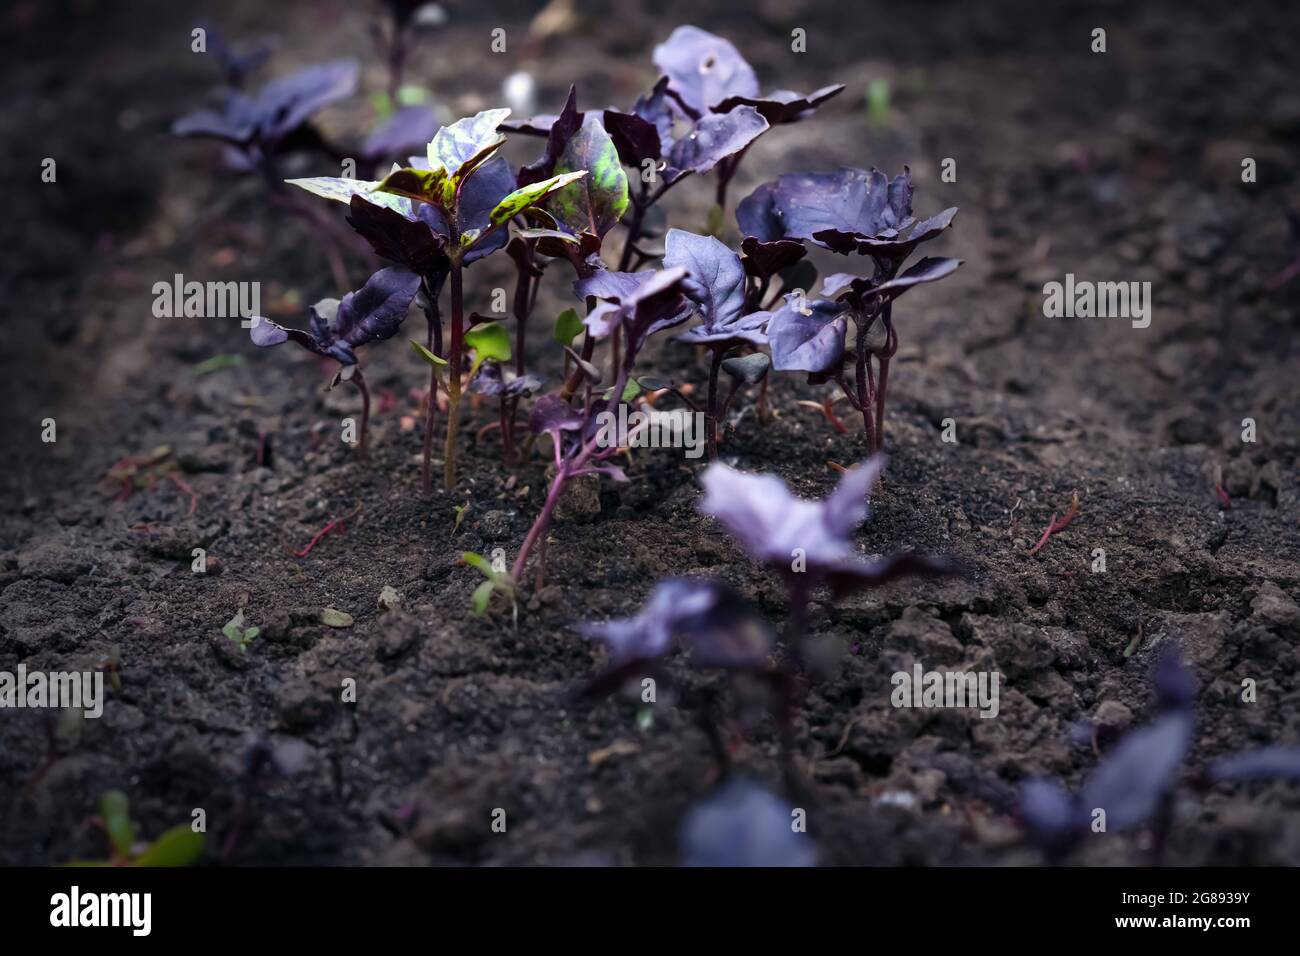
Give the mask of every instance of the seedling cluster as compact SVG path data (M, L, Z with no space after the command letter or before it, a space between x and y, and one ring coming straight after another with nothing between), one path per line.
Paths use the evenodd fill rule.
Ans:
M302 69L250 93L243 86L270 51L221 50L228 85L219 106L179 119L176 134L219 139L234 167L260 174L278 203L321 227L338 295L313 304L305 329L255 317L249 335L260 348L291 342L339 366L330 385L350 384L362 397L359 455L367 455L371 396L362 368L365 350L400 333L414 305L426 320L422 335L405 335L428 378L423 404L422 485L430 494L441 408L442 485L457 493L470 393L496 400L477 434L498 433L505 466L549 465L545 496L510 565L467 551L461 560L483 575L472 596L472 611L482 616L498 594L517 617L531 559L541 589L547 535L566 487L580 478L630 479L619 462L632 436L611 443L598 421L633 402L677 401L705 418L708 458L699 508L784 587L789 607L781 635L737 593L719 581L673 577L659 581L641 611L629 618L577 626L607 648L607 663L584 689L589 696L609 694L636 680L673 688L709 739L724 784L689 816L681 837L688 862L810 863L816 857L806 840L786 837L791 809L757 785L731 774L727 700L717 681L677 681L666 663L675 649L687 650L691 669L762 688L780 737L788 793L804 787L795 759L794 722L802 689L814 673L805 634L811 597L824 588L833 600L901 576L956 574L950 562L908 551L868 560L852 542L883 468L890 366L900 347L895 302L912 289L953 275L962 260L918 254L953 225L956 207L919 216L910 168L892 176L874 168L787 172L759 186L736 205L734 231L725 222L729 190L751 145L774 127L806 120L844 88L763 93L753 69L730 42L689 25L677 28L653 53L659 79L626 108L582 109L573 86L558 113L519 119L496 107L438 126L429 107L401 103L417 4L393 3L389 22L373 33L389 69L384 121L352 153L360 158L346 175L283 179L285 157L302 149L338 159L347 154L311 125L312 114L356 90L358 66L346 61ZM1027 836L1054 860L1065 856L1088 830L1091 807L1106 807L1113 829L1167 828L1171 790L1194 737L1193 690L1180 663L1165 661L1157 678L1158 715L1115 745L1076 794L1049 780L1026 783L1018 808ZM721 446L736 441L729 417L735 398L754 388L764 403L771 373L795 372L811 386L834 384L861 418L863 460L820 502L797 497L776 475L748 474L718 461ZM549 382L525 347L544 279L558 271L575 304L552 319L550 367L564 372ZM474 265L502 251L513 265L513 290L499 320L467 310ZM236 818L222 855L231 856L263 782L288 771L272 746L259 741L246 754ZM1271 748L1219 761L1206 770L1205 781L1299 775L1293 751ZM691 176L712 176L714 203L705 221L670 226L660 200ZM657 378L646 360L650 341L663 333L705 357L696 382ZM537 137L542 147L535 160L514 170L501 153L508 134ZM813 249L846 256L849 267L820 281L808 257ZM111 475L127 495L153 459L123 462ZM239 613L222 631L243 652L258 633ZM348 280L342 254L360 253L374 269L360 286ZM1054 517L1032 555L1075 517L1078 498L1060 522ZM345 206L346 230L315 199ZM456 505L449 536L458 530L469 503ZM304 556L343 519L335 519L298 555ZM877 112L887 109L887 88L873 95Z

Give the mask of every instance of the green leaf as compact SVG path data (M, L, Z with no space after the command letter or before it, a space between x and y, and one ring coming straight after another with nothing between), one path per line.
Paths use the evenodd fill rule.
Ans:
M496 129L510 114L510 109L493 109L480 112L472 117L463 118L450 125L440 128L426 150L431 170L441 171L446 178L463 181L479 166L494 154L506 140Z
M417 355L433 366L441 368L448 364L446 360L438 356L414 339L410 339L410 344Z
M554 330L554 335L557 342L563 346L569 346L577 335L583 331L584 327L582 320L574 308L568 308L560 314L557 318Z
M228 368L244 365L246 360L243 355L219 354L197 363L192 367L196 376L202 376Z
M495 587L494 582L490 580L485 580L476 587L472 595L472 611L475 616L482 616L485 612Z
M382 186L382 182L333 177L308 178L285 180L288 184L296 186L318 196L346 204L350 203L353 196L360 196L371 203L387 207L405 215L410 213L409 201L399 195L390 195L391 190L382 192L376 191Z
M347 628L352 626L354 622L353 617L349 614L330 607L321 610L319 617L320 622L325 625L334 628Z
M472 552L465 552L460 556L464 562L477 569L490 578L496 574L489 561L480 554Z
M505 361L511 358L511 344L508 329L496 322L489 322L476 325L464 334L464 343L475 352L476 358L475 365L487 360Z
M243 634L244 615L241 608L232 619L223 626L222 631L223 635L236 644L240 644Z
M456 182L442 169L423 170L408 167L395 170L373 187L376 191L364 196L368 199L388 194L434 205L445 210L455 206Z
M242 642L246 645L260 635L260 627L254 626L245 630L242 636Z
M619 222L629 203L628 182L615 145L602 125L598 114L589 112L585 116L583 125L567 143L553 170L558 175L587 169L588 175L561 188L548 199L546 209L560 222L577 234L588 233L601 238Z
M883 126L888 123L890 108L890 85L888 80L881 78L875 78L869 82L866 95L867 108L868 116L872 123L878 126Z
M556 229L542 228L538 227L518 230L515 235L525 239L551 239L573 245L579 245L579 239L575 236Z
M205 834L194 832L189 825L179 825L166 831L157 839L134 861L134 865L142 867L183 867L193 865L202 855L205 843Z
M505 222L559 190L581 179L587 175L586 169L555 176L547 180L517 189L503 198L490 213L490 221L494 226Z
M620 401L625 403L630 401L643 391L643 389L636 379L629 378L625 385ZM612 386L605 391L605 397L607 401L612 396L613 390Z
M112 844L119 854L129 857L136 839L136 832L129 815L129 802L127 797L121 790L111 790L102 795L100 803L100 813L107 833Z
M412 84L404 84L397 90L397 103L403 106L416 105L431 101L431 95L428 90L420 86Z

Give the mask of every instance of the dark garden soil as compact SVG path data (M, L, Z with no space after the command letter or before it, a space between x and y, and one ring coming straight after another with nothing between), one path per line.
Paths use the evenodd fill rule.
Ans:
M331 56L360 56L365 90L383 87L361 3L24 2L0 13L6 102L0 113L8 190L3 261L3 520L0 524L0 669L89 670L120 648L123 688L47 766L47 711L0 711L0 863L52 863L103 854L103 836L88 823L104 790L123 789L146 836L207 811L212 862L235 803L232 766L248 734L300 739L312 749L305 769L268 789L231 861L244 864L673 863L680 818L714 781L707 741L688 714L662 700L639 720L637 699L582 703L571 697L602 657L569 623L632 613L664 574L711 574L734 584L778 626L785 618L784 590L696 511L701 464L668 450L638 450L626 485L577 488L551 532L545 586L523 596L517 627L500 601L481 619L467 613L480 573L458 561L461 551L516 553L546 491L544 458L503 468L490 405L470 410L457 492L420 494L419 364L399 337L366 358L378 408L366 463L338 440L339 419L360 407L352 390L322 391L330 371L301 353L256 351L235 319L155 319L152 284L173 278L260 280L264 314L296 325L315 299L339 293L304 225L263 204L260 183L227 173L213 143L172 141L165 128L215 85L211 64L189 51L189 29L206 15L237 37L281 35L272 73ZM1068 735L1077 720L1136 725L1150 712L1148 673L1160 645L1176 641L1200 674L1200 730L1190 766L1244 746L1300 742L1300 495L1296 483L1300 438L1300 280L1268 287L1300 252L1286 216L1296 205L1300 11L1281 4L824 3L805 0L580 3L578 24L546 43L544 61L486 52L493 26L523 40L532 4L451 4L451 23L414 53L410 72L458 117L492 105L507 73L532 69L544 111L576 80L582 105L626 104L654 79L649 52L677 23L692 22L734 40L770 88L850 87L809 123L776 129L751 149L731 200L788 169L911 165L920 214L962 207L940 251L967 260L955 278L911 293L896 310L902 345L891 379L886 480L858 540L868 554L908 547L954 556L971 569L965 579L902 583L813 609L812 631L835 661L811 686L796 727L810 831L830 864L1039 864L1010 816L1018 781L1047 773L1077 784L1098 758ZM1166 863L1300 864L1300 793L1292 786L1181 787ZM831 392L783 374L770 392L776 418L763 426L748 399L722 454L741 469L779 473L803 495L820 497L864 451L858 430L839 435L806 401ZM1000 712L892 709L890 675L919 659L930 669L963 664L1003 674ZM1042 285L1069 272L1086 279L1152 282L1154 320L1044 318ZM734 727L737 764L780 789L777 733L759 718ZM558 371L549 318L566 306L569 277L558 265L546 276L531 351L553 381ZM165 447L152 484L125 497L105 476L117 461ZM1073 863L1143 862L1143 841L1113 835L1086 841ZM713 184L701 180L670 195L671 222L702 231ZM657 375L704 382L698 355L665 340L646 359ZM500 256L469 271L468 307L487 313L492 287L509 285L509 260ZM360 95L322 118L344 137L371 121ZM239 609L262 632L242 655L220 631ZM1079 516L1034 555L1027 552L1077 491ZM891 83L888 117L869 119L862 93L874 78ZM304 157L295 175L338 174L324 159ZM531 159L538 141L515 137L511 162ZM347 629L320 624L325 607L353 616ZM808 30L808 54L788 52L793 27ZM1088 51L1094 26L1108 29L1108 52ZM191 573L192 548L208 550L208 574ZM42 158L57 160L57 184L39 182ZM1258 160L1258 183L1241 184L1244 156ZM333 518L345 526L294 557ZM356 679L356 705L339 702L343 679ZM505 835L487 826L495 807L508 811ZM939 181L944 157L957 159L956 183ZM44 418L57 419L57 443L39 440ZM378 606L385 586L401 594L398 609ZM1241 702L1244 679L1257 681L1257 703ZM1243 418L1255 420L1258 442L1241 441ZM822 274L845 266L819 252Z

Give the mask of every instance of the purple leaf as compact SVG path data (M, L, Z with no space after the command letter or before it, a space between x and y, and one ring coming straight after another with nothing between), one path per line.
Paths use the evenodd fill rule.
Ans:
M458 199L461 233L473 230L486 231L491 225L490 213L504 197L516 189L515 179L506 160L500 156L486 160L470 174L461 187ZM501 249L509 240L508 229L497 229L467 251L464 262L469 265ZM436 206L429 203L414 203L413 214L445 238L450 234L445 214ZM427 168L428 161L412 157L412 168Z
M1121 831L1141 826L1151 818L1174 783L1192 740L1194 718L1190 712L1172 712L1159 717L1148 725L1127 735L1105 758L1083 785L1078 798L1082 809L1089 813L1098 808L1105 810L1108 829Z
M666 182L672 182L686 174L707 172L724 159L739 153L770 127L768 123L754 108L741 106L726 114L710 114L697 121L691 131L673 145L667 156L667 168L663 174Z
M716 105L714 112L725 113L738 106L743 105L754 107L772 125L791 123L807 118L821 105L843 91L845 85L838 84L824 87L806 95L780 89L765 96L731 96Z
M412 219L391 208L374 204L359 196L352 196L347 222L367 241L378 256L403 266L421 275L446 272L451 268L446 253L447 238L423 218Z
M904 271L895 278L876 285L870 278L855 276L849 273L838 273L824 278L821 295L832 297L842 294L845 289L851 287L853 293L860 297L878 295L891 302L916 285L941 280L956 271L962 264L963 260L945 257L926 257Z
M1191 708L1194 703L1199 687L1195 671L1184 662L1177 648L1171 645L1165 648L1158 659L1152 675L1153 686L1158 706L1163 710L1183 710Z
M852 563L862 564L864 572L870 572L877 566L865 563L848 538L866 513L865 494L883 466L883 458L879 455L849 471L826 501L810 501L792 495L783 481L774 475L744 473L719 463L711 464L700 479L706 493L699 510L718 519L751 557L783 573L808 573L814 581L830 573L844 573ZM792 572L792 564L797 553L802 555L806 568L805 572Z
M558 116L557 114L539 114L526 119L508 119L502 122L499 128L507 132L519 134L543 137L547 136Z
M424 147L435 136L441 125L434 110L425 105L409 105L401 108L368 135L362 147L362 153L372 162L392 160Z
M737 222L743 234L747 237L752 237L763 243L775 242L785 237L784 225L775 212L774 201L778 183L774 181L761 185L738 204L736 211Z
M1300 781L1300 747L1290 746L1270 746L1243 752L1211 762L1208 769L1208 777L1214 782L1253 780L1279 780L1291 782Z
M1074 797L1053 781L1032 778L1021 786L1017 815L1035 843L1049 852L1060 852L1072 845L1087 828L1088 818L1086 813L1082 812Z
M723 341L733 337L747 339L763 345L766 339L759 332L756 339L752 328L737 328L745 303L745 272L738 256L716 238L698 235L678 229L670 229L666 237L665 268L682 267L689 273L683 284L684 293L694 303L703 322L702 330L696 330L696 341L703 341L700 335L707 335L711 341Z
M556 165L562 157L569 142L582 127L584 122L584 114L576 109L576 87L571 85L564 107L558 116L551 117L544 134L547 138L547 144L542 156L531 164L520 169L517 183L521 187L542 182L554 175Z
M310 335L302 330L287 328L261 316L254 316L251 320L250 337L254 344L260 347L270 347L291 340L303 347L314 350L314 341Z
M349 346L353 348L392 337L406 317L411 303L419 289L420 277L414 273L399 268L389 267L374 273L360 289L345 295L339 304L332 326L333 333Z
M532 433L537 434L549 433L558 444L561 431L575 431L581 429L584 423L582 415L563 400L553 395L545 395L538 398L533 404L529 418L529 428Z
M815 373L828 372L839 368L844 357L847 326L840 304L823 300L810 302L795 294L790 294L781 308L772 314L767 330L775 370L795 370Z
M659 157L663 156L672 146L675 140L674 129L679 113L672 98L668 92L669 78L661 75L649 94L639 96L634 104L633 113L655 127L658 133L660 148Z
M621 161L626 165L639 168L647 158L657 164L662 154L661 138L658 129L647 120L633 113L625 113L614 110L606 110L603 115L604 124L618 152Z
M779 239L772 241L763 241L754 236L750 235L742 239L741 248L743 255L742 263L747 273L760 279L769 279L803 259L807 253L806 247L800 242L795 240Z
M810 867L816 865L816 847L806 833L795 831L791 825L793 808L757 784L744 779L734 779L725 783L689 812L682 825L680 839L683 865L707 867Z
M356 88L359 72L358 62L349 59L308 66L271 82L262 88L256 99L257 120L260 136L267 140L278 140L299 127L315 112L324 106L352 95Z
M707 579L669 578L659 582L641 610L634 617L579 625L579 632L605 643L610 653L610 665L606 672L619 669L631 661L650 662L666 655L678 641L690 648L692 664L704 669L755 669L765 665L774 647L775 637L770 628L746 601L725 584Z
M485 361L470 385L471 392L492 396L516 397L533 395L540 391L545 381L542 377L531 374L519 375L495 361Z
M791 173L779 177L772 201L772 209L784 227L784 235L812 239L820 231L835 230L851 236L897 236L899 231L911 223L910 191L899 181L894 189L883 172L877 169L869 171L843 167L833 173ZM909 174L905 173L898 180L906 180Z
M920 243L935 238L951 225L953 219L958 211L956 207L951 207L925 221L912 226L907 238L871 237L853 235L834 229L825 229L814 234L811 238L832 250L844 254L855 252L898 263L907 258Z
M670 268L655 272L631 273L601 272L590 278L575 283L575 292L581 297L592 295L612 301L600 303L583 319L588 331L597 338L608 337L617 323L623 323L628 332L628 350L632 355L649 335L686 321L693 310L681 291L687 273L682 268Z
M758 84L754 71L730 42L693 26L685 25L675 29L666 42L655 46L653 62L668 79L670 89L687 110L698 116L710 110L717 104L731 96L752 97L758 95Z

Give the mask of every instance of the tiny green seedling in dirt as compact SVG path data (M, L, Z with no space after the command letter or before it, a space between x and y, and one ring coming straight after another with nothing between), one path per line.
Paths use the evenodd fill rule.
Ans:
M518 606L515 593L514 580L508 572L496 570L488 560L481 555L473 552L466 552L461 555L463 561L483 573L487 579L476 587L471 597L471 608L473 615L481 617L485 613L494 592L499 591L510 601L513 622L517 625L518 615Z
M137 830L131 819L128 797L121 791L112 790L101 796L99 816L92 818L92 823L104 831L109 840L109 858L104 860L75 861L67 865L75 867L129 866L146 867L184 867L196 863L202 855L205 842L205 834L193 830L190 825L178 825L167 830L152 842L137 841Z
M245 628L243 610L238 610L235 616L223 626L222 633L238 648L241 653L246 653L249 645L260 633L260 628L255 626Z
M455 515L453 527L451 532L453 536L457 533L463 521L465 516L471 507L471 503L467 502L462 505L454 505L452 509Z

